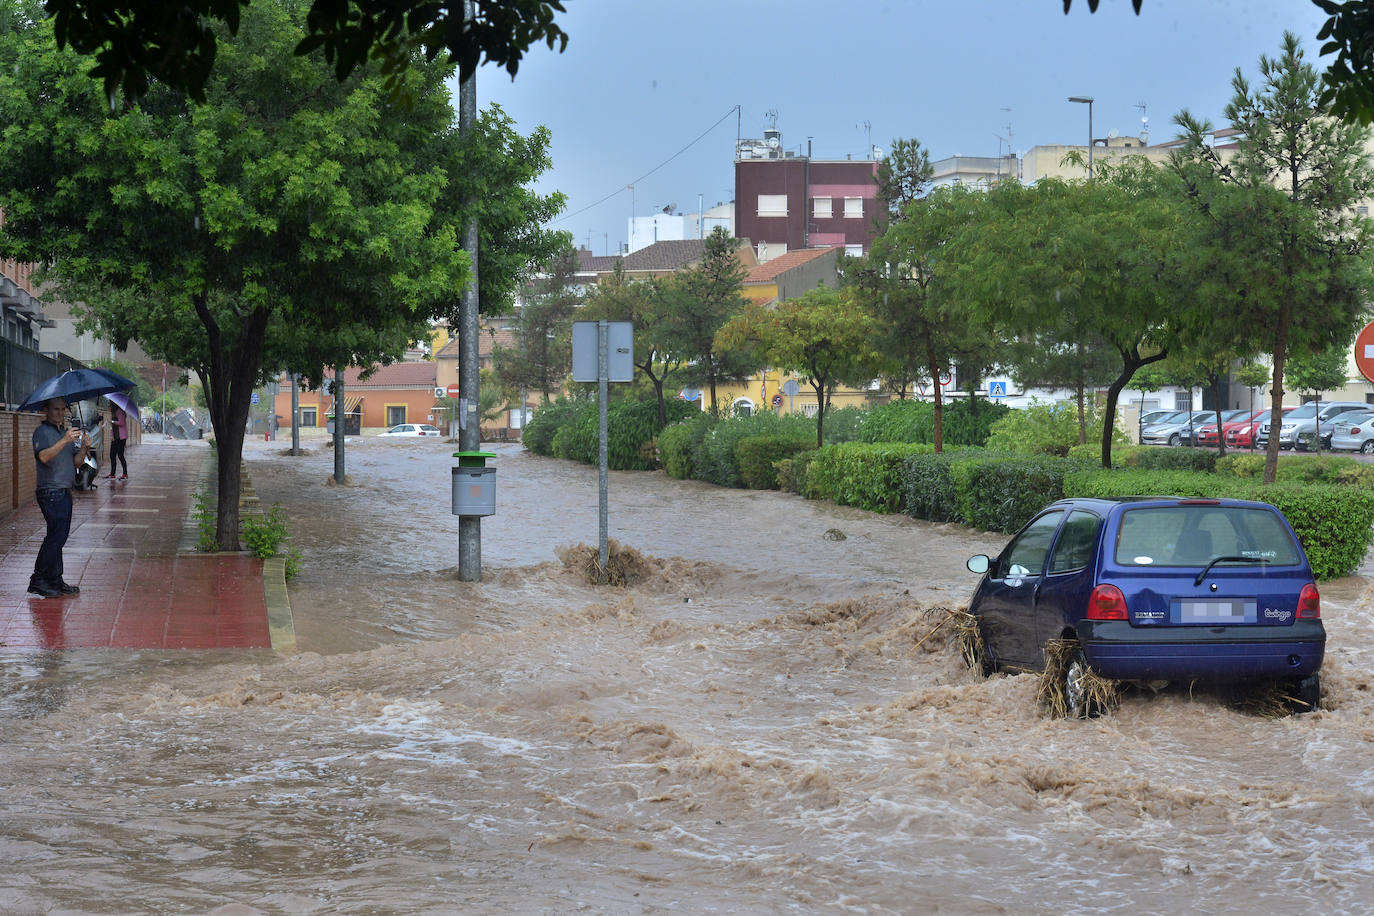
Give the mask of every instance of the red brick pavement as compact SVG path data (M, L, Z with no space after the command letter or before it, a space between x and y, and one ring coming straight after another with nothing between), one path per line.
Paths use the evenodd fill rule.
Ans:
M100 479L96 491L75 493L71 535L64 551L64 578L82 589L75 597L43 599L26 591L45 525L33 502L0 519L0 652L38 648L271 648L262 560L246 555L194 553L197 532L190 514L196 490L213 487L213 456L203 441L160 440L150 436L129 452L130 480Z

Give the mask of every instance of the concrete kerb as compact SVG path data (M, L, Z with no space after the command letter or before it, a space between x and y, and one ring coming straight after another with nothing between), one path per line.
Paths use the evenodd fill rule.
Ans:
M274 651L292 655L296 650L293 615L286 586L285 557L279 555L265 559L263 563L263 587L272 647ZM193 495L184 523L177 554L209 557L216 554L199 551L200 531ZM254 491L245 465L241 465L240 518L246 515L265 516L259 499ZM217 484L217 466L216 453L211 449L202 462L193 493L208 492L213 498ZM250 551L237 551L225 555L248 556Z

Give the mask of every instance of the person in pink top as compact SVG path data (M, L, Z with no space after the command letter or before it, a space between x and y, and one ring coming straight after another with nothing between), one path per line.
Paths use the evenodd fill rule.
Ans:
M125 447L128 434L128 418L126 412L117 405L111 404L111 438L109 456L110 472L106 479L115 479L116 459L123 469L119 479L128 479L127 461L125 455Z

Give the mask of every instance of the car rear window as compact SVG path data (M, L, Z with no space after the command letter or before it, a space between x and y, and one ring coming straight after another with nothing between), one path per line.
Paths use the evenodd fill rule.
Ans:
M1257 563L1287 565L1298 563L1300 555L1296 543L1273 510L1206 504L1132 508L1123 512L1115 546L1115 563L1124 566L1200 567L1221 556L1253 557Z

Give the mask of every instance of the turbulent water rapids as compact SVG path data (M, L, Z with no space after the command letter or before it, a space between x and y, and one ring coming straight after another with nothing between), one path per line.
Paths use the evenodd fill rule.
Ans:
M849 510L784 494L725 490L645 472L610 475L610 536L642 556L643 580L626 589L596 588L558 558L565 547L597 544L597 471L497 446L497 514L482 521L482 581L458 582L458 519L450 514L451 445L422 440L349 442L346 486L330 486L333 456L320 448L298 458L260 442L244 456L259 497L283 507L304 568L290 586L299 653L70 651L0 656L0 913L633 913L656 912L1073 913L1077 912L1364 913L1374 892L1374 605L1360 576L1322 586L1329 641L1324 712L1263 719L1220 697L1179 690L1130 695L1112 716L1084 722L1043 718L1031 676L980 677L965 668L943 622L972 592L966 557L1000 548L1004 536Z

